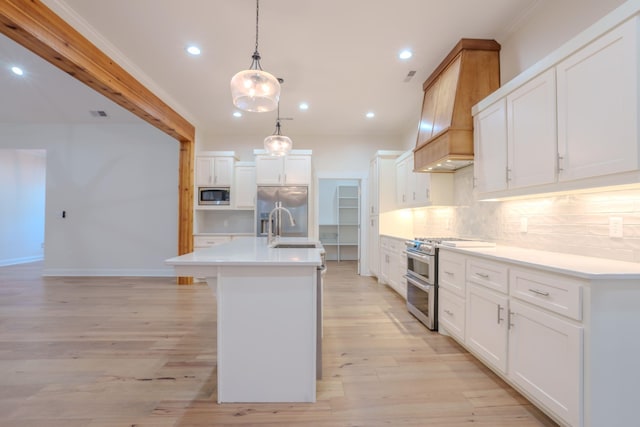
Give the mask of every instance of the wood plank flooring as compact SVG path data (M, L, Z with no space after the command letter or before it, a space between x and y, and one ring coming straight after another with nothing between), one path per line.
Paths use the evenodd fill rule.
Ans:
M316 404L216 404L216 328L215 297L206 285L177 286L173 278L42 278L40 263L0 268L0 427L115 427L294 426L522 426L552 426L556 425L452 340L427 330L408 313L400 296L371 278L356 276L354 262L330 263L325 285L324 378L319 382Z

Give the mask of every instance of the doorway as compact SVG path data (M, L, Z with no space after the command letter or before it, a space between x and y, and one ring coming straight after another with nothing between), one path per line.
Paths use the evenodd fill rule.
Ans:
M330 261L357 261L357 273L360 274L361 240L361 196L361 179L319 178L318 183L318 236L326 251L326 259Z
M46 174L46 150L38 149L0 149L0 180L3 184L0 189L0 219L0 266L12 265L44 260L45 212Z

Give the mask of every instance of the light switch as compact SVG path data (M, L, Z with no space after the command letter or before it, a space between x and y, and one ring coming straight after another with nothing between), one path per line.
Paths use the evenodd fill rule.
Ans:
M623 236L623 218L621 217L610 217L609 220L609 236L613 238L622 238Z

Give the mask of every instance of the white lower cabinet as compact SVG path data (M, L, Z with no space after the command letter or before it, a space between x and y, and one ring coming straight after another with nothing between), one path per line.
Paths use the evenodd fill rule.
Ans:
M507 372L507 349L508 327L507 318L509 301L508 297L473 283L467 283L468 292L466 304L466 344L481 358L503 374Z
M581 397L583 362L582 354L583 350L582 336L583 328L559 317L515 300L511 300L509 317L511 324L509 335L509 379L535 399L546 406L572 426L581 426Z
M404 241L386 236L380 236L380 281L388 285L404 298L406 299L406 283L404 276L406 269L406 258L403 254L404 245Z
M584 421L583 386L584 382L583 305L583 289L586 285L585 280L531 268L525 268L506 262L441 249L439 257L439 326L479 359L555 419L568 426L589 426Z
M460 341L465 341L465 299L445 289L439 289L438 304L438 319L440 329L444 328L448 334L456 338Z

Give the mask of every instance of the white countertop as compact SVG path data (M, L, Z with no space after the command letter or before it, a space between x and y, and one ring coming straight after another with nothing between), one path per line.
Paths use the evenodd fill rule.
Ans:
M319 266L323 263L321 259L322 248L272 248L267 246L267 237L239 237L229 242L219 244L190 253L165 260L166 265L179 266L236 266L240 265L251 266ZM316 241L305 238L279 238L278 242L307 242L318 243Z
M471 255L475 255L499 261L514 263L526 267L536 268L593 280L597 279L640 280L640 263L627 262L608 259L583 256L553 252L498 245L491 248L464 248L442 247L442 249Z

